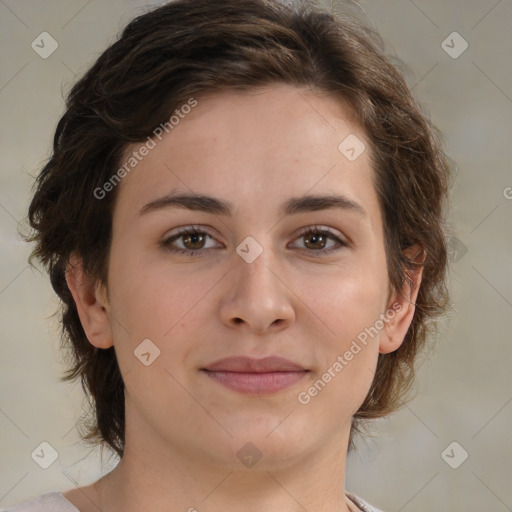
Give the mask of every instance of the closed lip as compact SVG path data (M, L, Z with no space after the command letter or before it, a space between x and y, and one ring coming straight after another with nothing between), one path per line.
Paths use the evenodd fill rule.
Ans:
M232 372L255 373L284 372L289 372L308 371L304 367L290 360L276 356L270 356L262 358L254 358L246 356L234 356L219 360L201 369L213 372Z

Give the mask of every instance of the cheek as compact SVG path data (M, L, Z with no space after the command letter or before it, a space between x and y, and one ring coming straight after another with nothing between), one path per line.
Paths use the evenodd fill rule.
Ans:
M111 300L112 327L120 365L124 363L126 368L130 368L133 363L133 352L143 340L149 339L161 350L157 363L169 366L168 362L175 366L183 360L191 345L190 339L196 337L193 332L188 332L192 328L198 330L204 329L205 318L199 317L205 306L204 300L218 281L217 274L210 272L192 272L183 268L158 265L141 258L131 260L127 258L111 272L110 281L112 291ZM188 330L185 334L183 325Z
M183 402L182 409L194 408L182 386L191 388L187 382L190 354L195 345L190 341L198 337L202 324L199 315L203 299L214 283L189 274L184 278L184 272L173 271L157 268L140 259L136 262L126 259L123 265L112 272L110 281L113 292L111 296L112 316L111 322L117 359L130 400L150 417L157 411L163 421L169 420L164 410L159 410L163 404L169 405ZM191 325L196 330L195 334L190 329Z
M178 266L165 265L145 253L121 258L122 247L120 243L117 251L112 253L112 260L121 262L114 267L109 278L113 292L111 296L113 309L113 314L117 314L124 319L126 330L135 335L148 337L152 335L160 339L172 329L177 321L191 310L200 297L206 295L208 288L208 281L204 279L197 273Z
M329 328L325 333L331 333L334 344L341 350L345 343L354 338L363 330L373 325L384 311L387 294L387 280L384 270L379 272L378 267L366 266L359 268L353 267L341 270L338 274L322 280L322 286L316 286L314 294L304 295L311 298L312 309L319 312L319 316ZM305 291L308 284L304 283Z
M322 416L328 415L343 421L347 419L347 411L355 413L365 398L373 380L378 357L378 347L382 323L380 319L384 311L387 295L387 277L384 270L376 266L368 266L366 270L341 272L337 277L325 282L321 293L315 294L315 310L321 312L322 319L328 328L322 329L323 335L315 337L318 368L313 380L298 398L300 404L314 403L313 408Z
M297 397L299 404L305 407L305 414L323 418L336 426L342 426L357 411L367 395L374 377L378 356L379 333L375 329L375 324L382 312L381 308L383 293L378 287L369 283L365 287L358 279L351 282L346 281L330 294L323 297L326 322L333 332L325 331L325 336L315 337L317 360L317 368L310 380Z

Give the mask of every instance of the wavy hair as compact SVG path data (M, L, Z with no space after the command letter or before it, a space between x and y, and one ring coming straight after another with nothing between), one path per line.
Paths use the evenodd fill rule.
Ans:
M109 250L112 236L112 215L116 197L116 189L99 201L92 192L114 175L127 144L143 141L179 107L192 98L224 90L244 91L274 83L284 83L336 97L348 104L370 140L375 185L383 217L387 267L390 285L398 291L409 278L406 271L424 267L413 320L400 348L390 354L379 354L376 374L366 399L353 417L349 447L353 447L353 434L362 430L367 420L389 414L400 406L413 381L415 360L435 325L432 320L446 312L448 305L447 277L448 241L445 219L450 171L439 134L412 94L394 60L385 54L382 37L348 12L330 12L312 2L283 3L276 0L175 0L133 19L74 86L66 97L66 109L55 130L52 155L38 176L28 214L32 232L26 239L36 244L29 260L38 259L48 272L53 287L61 301L62 348L70 349L69 368L62 380L80 379L91 409L82 439L95 444L107 445L121 457L124 453L125 433L124 386L113 347L99 350L88 341L64 274L72 253L80 255L85 271L107 286ZM403 250L418 243L427 255L420 265L405 256Z

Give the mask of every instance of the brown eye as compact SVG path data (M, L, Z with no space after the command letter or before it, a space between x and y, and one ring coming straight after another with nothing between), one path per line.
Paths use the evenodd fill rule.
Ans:
M205 242L206 238L203 234L199 233L190 234L182 235L183 243L187 249L195 250L202 249Z
M188 256L196 255L198 253L203 252L215 247L205 247L209 239L213 240L213 237L207 233L197 228L188 228L181 231L162 241L161 245L167 250L174 253L184 254Z
M330 231L325 229L313 227L309 229L301 234L298 239L304 239L304 249L310 254L317 255L325 255L329 253L335 252L347 246L348 248L349 244Z
M304 235L304 239L306 240L305 245L308 249L324 249L327 243L328 238L325 234L321 233L313 233Z

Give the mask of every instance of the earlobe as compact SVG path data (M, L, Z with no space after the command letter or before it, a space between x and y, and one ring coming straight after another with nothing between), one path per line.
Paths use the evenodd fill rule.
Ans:
M66 280L75 302L80 320L89 341L93 345L99 348L108 348L113 345L112 332L107 310L108 304L106 300L106 295L97 280L86 274L83 269L82 260L76 255L72 255L68 263L66 270Z
M413 319L417 297L421 282L423 267L421 266L414 270L407 270L406 272L410 279L405 281L402 289L391 294L391 299L389 303L388 309L385 314L387 320L381 334L379 345L379 353L384 354L390 353L398 349L402 344ZM426 254L423 248L417 244L404 250L405 255L417 264L423 264L425 260Z

